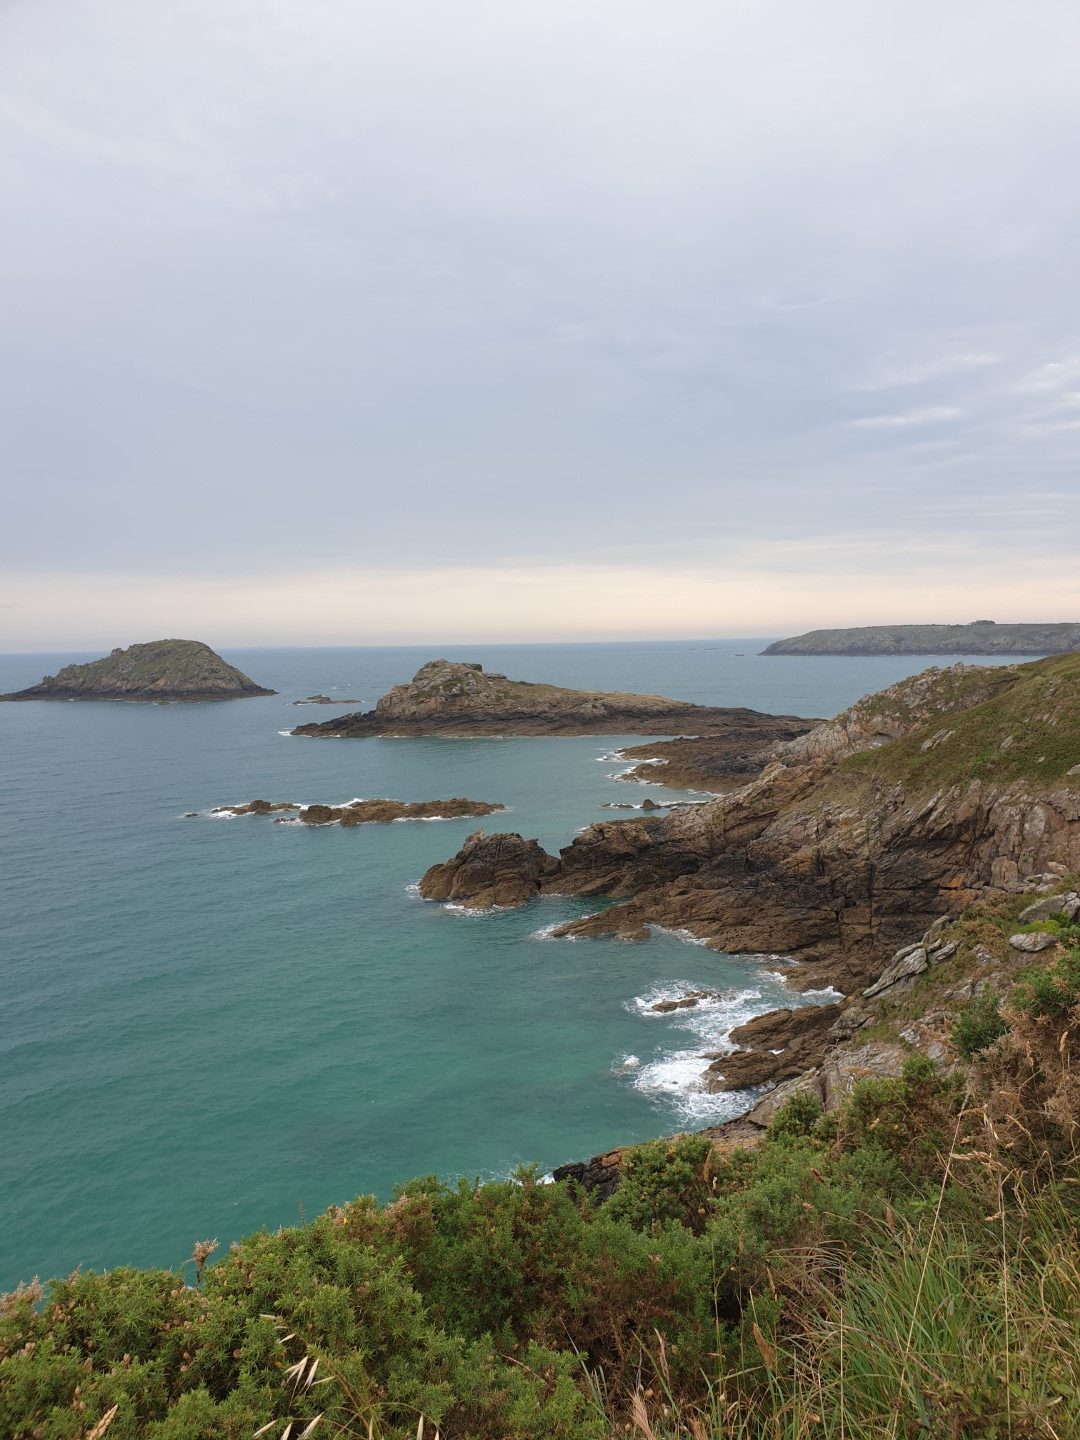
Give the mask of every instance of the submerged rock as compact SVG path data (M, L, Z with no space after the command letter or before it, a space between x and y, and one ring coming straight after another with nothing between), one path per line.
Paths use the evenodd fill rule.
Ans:
M457 797L451 799L421 802L406 802L389 799L354 800L343 806L333 806L317 803L304 806L290 802L270 802L260 799L241 805L216 807L212 814L246 815L293 811L302 823L310 825L338 824L348 827L369 823L388 823L398 820L469 818L484 816L504 810L502 805Z

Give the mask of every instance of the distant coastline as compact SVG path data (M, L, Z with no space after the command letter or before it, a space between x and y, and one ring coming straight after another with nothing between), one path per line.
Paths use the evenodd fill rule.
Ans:
M816 630L774 642L759 653L766 655L831 655L838 656L911 655L1016 655L1028 658L1080 651L1080 622L1028 623L997 623L991 620L980 620L966 624L938 624L871 626Z

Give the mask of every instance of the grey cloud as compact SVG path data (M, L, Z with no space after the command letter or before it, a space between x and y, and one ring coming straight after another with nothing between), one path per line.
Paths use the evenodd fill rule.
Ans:
M258 573L332 567L480 565L509 553L525 563L720 563L735 549L820 534L823 513L833 542L909 546L913 582L939 558L924 542L937 522L956 528L943 491L966 511L965 545L994 572L997 528L1031 525L1024 493L1076 468L1080 447L1066 407L1080 383L1080 303L1073 253L1080 194L1071 182L1080 130L1080 10L1072 2L985 0L974 42L970 9L929 3L769 0L750 6L610 0L519 0L513 5L261 0L41 0L0 10L0 215L5 235L0 346L8 517L0 547L7 562L81 574L156 566L171 573ZM1069 555L1077 540L1074 508L1053 498L1039 504L1045 546ZM918 448L942 429L956 435L952 451ZM1055 420L1037 408L1055 397L1065 409Z

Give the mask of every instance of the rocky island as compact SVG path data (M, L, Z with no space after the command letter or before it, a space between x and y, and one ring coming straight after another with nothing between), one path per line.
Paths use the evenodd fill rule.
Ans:
M66 665L54 676L45 676L38 684L17 692L1 695L3 701L60 700L194 701L273 695L277 692L257 685L252 679L226 661L204 643L190 640L166 639L113 649L108 656L87 663Z
M481 817L506 809L503 805L456 797L451 799L421 802L406 802L390 799L355 799L340 807L316 803L304 805L291 802L271 802L261 799L237 805L215 807L210 813L215 816L275 815L279 818L287 818L287 812L293 812L299 822L310 825L339 824L345 828L370 823L389 823L400 820L433 820ZM189 812L192 819L198 812Z
M767 716L751 710L703 706L653 695L575 690L548 684L511 680L503 675L484 672L480 665L437 660L426 663L407 684L397 685L370 710L295 727L292 734L325 737L404 736L456 736L460 737L619 734L703 734L730 739L733 750L745 752L808 730L815 723L790 716Z
M817 630L769 644L761 654L766 655L835 655L858 656L889 655L1049 655L1080 651L1080 623L1070 622L1040 624L1018 623L999 624L991 620L982 620L966 624L940 624L873 626Z

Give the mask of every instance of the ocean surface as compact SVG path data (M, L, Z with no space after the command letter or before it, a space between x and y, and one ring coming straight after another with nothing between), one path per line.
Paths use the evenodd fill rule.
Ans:
M292 700L318 691L373 701L437 653L540 682L660 693L699 702L824 717L928 663L920 658L759 657L759 640L633 644L227 650L225 656L279 696L210 704L34 703L0 705L0 959L4 1015L0 1039L0 1291L28 1278L128 1264L178 1266L205 1237L227 1242L256 1228L289 1225L364 1191L388 1198L397 1183L416 1175L500 1177L525 1161L546 1169L614 1146L717 1121L745 1107L745 1098L700 1093L701 1051L715 1048L733 1025L789 999L767 958L727 957L667 933L642 944L551 941L544 930L596 903L547 899L520 910L474 915L421 902L413 886L427 866L452 854L476 825L519 830L554 850L590 821L614 818L604 803L673 793L619 781L618 747L643 738L326 740L289 737L290 726L338 713L326 706L293 707ZM460 795L507 804L505 817L316 829L253 817L210 819L210 807L255 799L338 802L361 796L426 800ZM0 656L0 692L20 688L87 654ZM652 1000L700 986L722 997L697 1010L661 1016L647 1010Z

